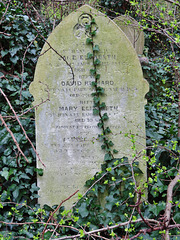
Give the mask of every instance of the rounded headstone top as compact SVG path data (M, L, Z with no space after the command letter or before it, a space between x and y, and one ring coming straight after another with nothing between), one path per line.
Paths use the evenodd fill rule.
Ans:
M121 29L126 35L132 44L136 51L138 55L142 55L143 54L144 46L144 34L142 30L140 28L137 21L131 17L129 16L123 15L114 19L114 21Z
M39 195L39 203L42 205L46 204L51 205L58 204L79 189L81 193L85 192L84 183L100 170L104 159L104 152L101 148L101 142L97 140L97 136L102 132L98 127L99 117L93 114L94 104L92 83L95 79L90 73L93 64L92 59L87 58L88 53L97 52L95 55L100 62L96 69L100 77L98 81L98 86L103 87L104 93L101 97L101 103L106 103L106 106L102 113L107 113L109 117L106 123L112 132L112 140L115 144L114 148L120 150L116 157L131 156L132 143L130 138L124 139L124 134L129 132L142 135L137 142L141 142L137 149L138 153L145 144L145 118L144 114L145 96L149 88L147 83L143 78L142 69L137 56L136 52L131 43L121 29L111 20L108 17L87 5L84 5L65 18L53 31L48 38L39 57L36 68L34 80L31 84L30 91L34 97L36 125L36 141L37 151L41 159L46 166L43 176L38 177ZM86 25L94 19L93 29L97 32L93 38L93 46L90 44L86 44L87 39L91 34ZM74 196L65 203L65 208L70 208L77 198ZM146 180L146 171L144 163L141 160L140 167L143 172Z
M73 77L72 70L75 75L75 82L77 77L78 72L81 67L81 60L84 67L87 63L86 56L90 48L86 43L86 39L88 36L88 32L86 32L85 24L92 18L95 18L96 23L95 27L97 31L97 35L94 39L96 44L98 44L100 48L99 57L102 64L100 65L99 70L101 73L101 78L108 80L111 78L116 81L122 82L121 84L133 87L137 86L140 92L139 96L144 97L148 90L148 85L143 78L142 70L135 50L128 38L115 21L110 20L107 16L88 5L84 5L68 16L64 18L62 22L55 28L48 38L41 52L36 68L34 80L30 86L30 91L33 95L35 99L34 105L47 99L48 99L48 95L49 89L53 88L59 78L59 72L61 72L60 76L69 81ZM59 56L65 57L66 63L61 57ZM51 99L51 94L49 96Z

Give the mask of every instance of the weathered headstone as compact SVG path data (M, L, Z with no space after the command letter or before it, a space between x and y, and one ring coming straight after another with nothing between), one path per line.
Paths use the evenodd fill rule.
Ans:
M93 41L100 46L99 56L101 63L97 71L101 74L100 85L106 90L103 99L107 106L107 112L110 119L106 122L112 131L111 137L115 145L115 149L119 150L117 157L123 157L124 155L131 158L131 148L132 144L130 140L124 137L124 133L131 131L134 133L138 133L144 138L138 138L138 142L137 151L145 147L145 125L144 106L146 102L144 97L148 90L148 84L143 78L142 70L135 51L126 36L115 23L101 13L87 5L84 5L64 19L55 29L51 34L43 48L37 64L34 81L30 86L30 91L34 97L34 105L37 105L36 110L36 140L37 150L42 160L45 164L44 175L38 178L38 182L40 199L39 200L40 204L58 204L69 196L78 189L81 193L85 190L83 186L86 180L92 177L97 171L101 170L101 165L104 159L104 153L101 149L101 144L96 139L100 131L97 126L98 117L92 115L93 104L91 83L93 79L90 76L89 71L92 66L89 60L86 59L87 54L90 50L90 46L86 45L87 34L84 26L95 17L97 34ZM144 179L146 179L146 163L140 160L140 167L144 173ZM65 207L70 207L77 197L74 197L65 203ZM38 168L43 166L38 162Z
M143 54L144 46L144 34L142 30L140 28L137 21L131 17L130 16L122 15L114 19L114 21L121 29L126 35L132 44L136 51L138 55L142 55Z

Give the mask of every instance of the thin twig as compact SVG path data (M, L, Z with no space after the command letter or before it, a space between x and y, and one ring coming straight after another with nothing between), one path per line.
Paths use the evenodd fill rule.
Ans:
M0 221L1 224L10 225L16 225L20 226L25 225L31 225L40 224L45 225L47 224L49 226L57 226L57 223L47 223L42 221L38 222L40 221L36 222L23 222L19 223L13 222L8 222ZM67 228L69 228L73 230L78 231L78 229L74 227L66 225L58 225L58 227Z
M109 238L104 237L100 235L95 234L91 234L91 237L94 237L92 236L97 237L94 239L101 238L99 239L109 240Z
M180 3L179 5L178 1L168 0L164 0L170 3L174 4L180 7Z
M8 127L3 118L1 114L0 115L0 119L2 122L2 123L10 134L19 151L27 162L29 163L28 159L26 157L20 147L12 132Z
M38 17L41 21L43 24L45 29L46 29L45 20L43 21L42 17L41 16L35 7L34 7L32 3L31 4L31 5L33 9L36 13Z
M26 114L32 110L36 108L46 102L49 101L49 95L48 98L40 103L30 108L24 112L19 115L18 116L17 114L18 118L27 119L27 116L26 118L24 117L25 118L21 117ZM11 119L15 118L16 120L16 117L14 116L3 116L3 118L13 118ZM31 118L29 119L36 120L32 118Z
M4 13L3 14L0 21L0 25L1 25L5 15L6 15L7 12L10 4L11 2L11 0L9 0ZM7 34L3 33L3 34L9 36ZM0 33L2 33L1 31Z
M37 32L48 46L67 64L67 66L70 68L72 76L72 81L73 79L71 86L74 84L74 77L75 79L74 72L72 66L68 62L65 57L64 57L59 53L58 53L56 49L51 46L51 45L38 30L31 19L30 15L29 14L28 10L26 6L25 0L23 0L23 4L25 8L25 10L29 18L32 25Z
M38 36L38 33L35 37L30 43L27 47L24 53L22 61L22 67L21 78L21 82L20 97L20 101L21 99L23 85L23 80L24 66L24 62L27 51L29 48L33 43Z
M95 184L96 184L103 178L108 174L111 173L107 171L106 173L105 173L91 185L83 195L81 199L85 197L88 192L92 189ZM129 165L129 163L125 164L126 163L121 163L116 166L112 168L112 170L116 169L116 168L121 166L122 165ZM75 207L80 200L80 199L72 206Z
M135 207L134 207L130 217L129 222L127 225L127 229L129 225L132 221L132 219L135 209ZM125 240L128 236L128 232L127 230L125 237Z
M167 229L165 235L165 236L167 240L171 238L169 238L169 233L168 226L170 222L171 216L172 203L173 197L173 189L176 184L177 184L180 179L180 167L179 170L175 178L170 182L168 186L167 193L166 205L164 217L165 221L165 225Z
M0 34L2 34L6 36L10 36L12 35L4 32L0 32Z
M67 198L60 203L59 205L53 212L49 218L46 224L42 233L42 240L44 238L44 234L47 227L47 225L55 213L56 213L63 203L67 201L75 195L79 190L78 190L75 192Z
M84 231L84 235L90 235L95 233L102 232L115 229L120 227L125 226L129 224L129 221L126 222L117 224L117 225L110 226L99 229L93 230L88 232ZM57 240L72 239L79 237L80 237L80 234L76 234L78 235L71 236L67 236L55 239ZM159 222L159 221L152 219L147 219L145 220L153 223L156 223L158 226ZM136 219L138 220L132 220L131 223L136 223L145 222L141 219Z
M18 117L11 104L7 97L1 88L0 87L0 91L6 100L11 109L14 114L16 119L20 126L23 131L26 138L28 140L37 156L39 160L44 167L46 167L44 163L42 161L33 144L27 135L25 130L22 125Z

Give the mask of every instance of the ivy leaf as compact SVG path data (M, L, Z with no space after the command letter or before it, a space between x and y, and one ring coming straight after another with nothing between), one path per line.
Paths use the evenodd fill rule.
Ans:
M106 121L107 120L110 118L108 117L107 113L104 113L102 117L102 120Z
M91 38L87 38L86 40L86 44L91 44L93 42Z
M104 93L104 89L102 87L98 87L97 89L97 93L105 94Z
M13 192L13 196L16 200L19 195L19 188L16 188Z
M0 65L5 66L4 62L2 61L0 61Z
M91 59L93 56L93 54L89 52L88 54L87 52L87 59Z
M8 54L9 51L7 50L1 50L1 56L3 57Z
M97 86L97 82L94 81L90 84L94 87Z
M27 173L28 173L33 176L34 170L34 168L33 167L29 167L27 166L25 170L26 172Z
M104 109L106 106L105 102L102 102L99 106L100 109Z
M96 31L92 31L90 34L92 35L90 36L95 36L96 35Z
M118 150L114 149L113 148L113 152L114 154L118 153Z
M5 157L6 156L8 156L12 153L12 149L7 148L4 152ZM4 169L5 169L5 168L4 167Z
M92 17L91 24L95 24L95 19L93 18Z
M92 25L86 24L85 27L86 30L89 30L91 26Z
M97 80L100 79L100 74L96 74L96 78Z
M36 183L33 183L31 187L30 191L33 193L39 190L39 187L36 186Z
M115 144L111 141L108 142L109 146L113 146Z
M111 211L113 207L118 201L118 200L119 199L115 198L114 197L111 193L111 195L106 197L107 204L106 202L105 208L109 210L110 211Z
M96 69L90 69L90 73L93 77L96 73Z
M96 96L93 98L95 104L99 103L100 102L100 98Z
M7 191L4 190L2 194L1 195L1 200L2 202L6 200L8 196Z
M112 156L108 153L106 153L104 159L104 161L110 161L112 158Z
M4 167L2 172L1 170L1 176L3 176L7 181L9 177L9 173L8 168L5 167L5 169Z
M111 132L111 131L109 127L107 127L104 132L106 134L112 133Z
M152 207L148 210L153 213L154 213L155 216L159 216L157 215L161 212L160 211L164 210L165 206L165 202L161 202L156 205L150 206Z
M16 46L12 48L9 50L9 52L12 58L18 51L18 50L22 49L22 46Z
M20 179L30 179L30 178L27 174L23 173L20 174Z
M99 110L97 109L93 109L93 115L98 115L99 114Z
M96 45L93 47L93 51L99 52L100 50L98 45Z
M81 229L79 230L80 236L80 238L84 237L85 234L84 233L83 229Z
M90 94L92 95L90 96L97 96L97 93L95 92Z
M13 57L12 57L9 59L13 62L12 63L16 64L19 59L19 57L17 56Z
M83 202L79 208L79 211L78 212L81 216L83 218L87 217L89 213L89 212L86 207L87 207L86 203L84 201L84 204Z
M24 20L24 21L28 21L29 19L30 18L26 15L23 16Z
M176 223L180 223L180 212L177 212L174 216L173 218Z
M27 36L29 42L33 41L33 40L35 37L35 35L31 33L28 33Z
M36 168L35 170L39 176L43 176L43 169L41 168Z
M97 59L94 61L94 65L100 65L100 63L101 63L99 59Z
M30 49L30 52L31 54L36 56L37 52L37 50L33 48L34 49Z
M24 91L23 90L22 95L25 99L27 99L32 96L30 95L29 91Z
M103 126L103 124L104 123L100 122L96 125L100 128L104 127ZM101 147L102 147L102 146L101 145Z

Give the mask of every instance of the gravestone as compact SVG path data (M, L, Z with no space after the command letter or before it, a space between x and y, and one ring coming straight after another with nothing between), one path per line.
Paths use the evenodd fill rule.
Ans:
M140 28L137 21L131 17L130 16L122 15L120 16L115 18L114 21L121 29L126 35L132 44L136 51L138 55L142 55L143 54L144 46L144 34L142 30Z
M54 30L50 35L43 48L37 64L33 83L30 86L30 91L34 97L36 129L36 144L39 155L46 166L43 176L38 176L39 195L40 195L39 203L52 205L57 204L68 197L78 189L82 194L85 190L84 185L85 181L91 178L97 172L101 170L101 165L104 159L104 153L97 139L100 130L97 126L98 121L98 117L92 115L93 104L91 83L93 79L89 73L91 66L91 60L87 60L87 54L90 50L90 46L86 44L87 33L84 25L88 23L95 17L97 34L93 41L100 46L99 57L101 61L98 71L101 75L100 84L105 90L102 101L106 102L107 107L106 111L109 116L107 124L112 131L111 137L115 145L115 149L119 150L117 157L127 156L132 160L131 142L129 138L125 138L124 134L130 131L141 136L138 140L137 151L145 147L145 118L144 114L145 96L148 90L148 84L144 79L139 61L135 51L128 39L118 26L106 16L87 5L85 5L80 8L65 18ZM146 163L140 160L140 168L144 172L143 181L146 179ZM68 209L77 199L76 195L64 204ZM42 164L38 162L36 166L42 168Z

